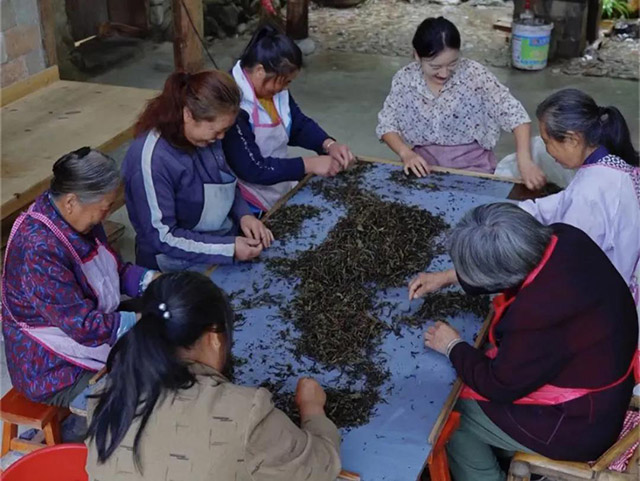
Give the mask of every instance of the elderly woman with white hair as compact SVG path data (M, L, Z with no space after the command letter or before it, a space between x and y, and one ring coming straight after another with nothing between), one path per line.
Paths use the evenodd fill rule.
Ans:
M447 446L451 471L456 481L496 481L505 479L492 448L533 452L556 459L586 461L595 459L613 444L620 432L633 387L632 370L638 327L634 301L625 281L600 248L581 230L565 224L544 225L514 204L498 203L475 208L464 217L451 233L450 252L460 284L468 294L501 293L494 298L494 313L489 332L490 350L483 352L463 341L452 327L439 321L425 332L425 346L447 355L465 385L457 410L462 414L460 426Z
M120 175L115 161L98 151L83 147L55 161L50 189L40 196L14 223L6 249L2 281L2 325L9 373L14 387L31 400L65 407L87 387L91 377L104 365L111 347L138 319L135 312L118 312L121 292L133 298L139 296L158 273L124 262L108 245L102 224L114 203L120 183Z

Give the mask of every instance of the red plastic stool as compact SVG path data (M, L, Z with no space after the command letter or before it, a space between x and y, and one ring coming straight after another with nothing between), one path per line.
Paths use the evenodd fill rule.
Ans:
M83 444L62 444L44 448L28 454L11 465L7 470L2 473L2 481L29 481L36 480L59 481L88 481L88 476L85 469L87 458L87 447Z

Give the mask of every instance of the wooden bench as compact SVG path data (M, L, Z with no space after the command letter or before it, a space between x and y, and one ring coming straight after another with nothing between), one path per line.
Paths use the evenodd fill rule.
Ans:
M10 451L29 452L61 443L60 430L60 423L69 413L68 409L32 402L13 388L0 400L0 418L3 422L3 431L2 444L0 456L3 456ZM33 440L24 440L17 437L19 425L37 429L41 431ZM44 438L44 443L37 440Z
M4 231L13 218L49 187L53 163L64 154L86 145L105 151L111 151L132 138L134 123L148 101L159 93L155 90L60 80L57 65L22 81L2 89L1 96L2 141L1 166L2 173L1 214ZM117 208L123 204L123 198L119 197Z

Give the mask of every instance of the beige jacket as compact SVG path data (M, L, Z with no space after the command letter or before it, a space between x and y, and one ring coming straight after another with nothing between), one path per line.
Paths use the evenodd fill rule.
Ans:
M340 435L335 425L326 416L315 416L305 421L301 429L273 405L270 392L262 388L251 388L234 385L218 372L197 363L191 368L198 381L191 389L180 391L157 404L143 433L139 447L143 474L137 471L133 460L132 445L139 423L136 419L121 444L104 465L98 464L95 445L90 442L87 469L90 481L284 481L334 481L340 470Z

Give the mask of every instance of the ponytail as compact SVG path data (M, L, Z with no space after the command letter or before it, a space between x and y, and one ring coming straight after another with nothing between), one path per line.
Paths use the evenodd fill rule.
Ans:
M161 334L157 326L164 321L158 315L145 314L135 326L124 336L120 339L111 352L108 361L109 380L105 389L101 394L88 433L95 441L99 462L104 463L114 452L123 440L135 418L140 417L140 423L133 445L133 456L136 467L141 471L139 447L141 436L158 400L165 390L187 389L195 383L195 379L185 364L178 360L171 345Z
M623 159L629 164L633 166L639 166L639 160L638 153L635 149L631 141L630 131L625 119L617 107L612 106L600 108L600 121L602 124L602 128L600 140L600 144L605 146L609 152Z
M229 303L220 289L206 276L193 272L182 272L162 275L150 284L142 299L143 307L142 317L114 346L107 360L108 377L105 388L95 396L98 400L86 437L95 441L98 460L102 464L111 457L125 437L134 421L140 419L133 445L133 457L137 469L142 472L139 447L144 429L158 401L162 401L167 394L192 387L197 380L189 369L188 363L180 357L180 350L189 348L207 331L227 333L229 344L233 315Z
M240 64L243 69L252 69L258 65L262 65L268 75L280 77L285 77L301 69L303 64L303 56L301 50L294 41L274 25L270 23L265 23L256 31L240 57Z
M619 157L632 166L639 166L638 154L632 144L628 125L619 110L615 107L598 107L594 99L578 89L563 89L551 95L538 106L536 113L539 120L544 123L548 135L558 141L563 141L569 131L582 134L588 145L593 146L604 145L610 153Z
M217 116L229 113L236 114L239 110L241 96L240 91L232 77L227 73L215 70L191 74L184 72L174 72L166 79L162 93L150 101L139 118L134 128L135 137L155 129L165 138L177 147L186 147L190 145L184 136L183 127L183 111L186 106L196 121L213 121Z

